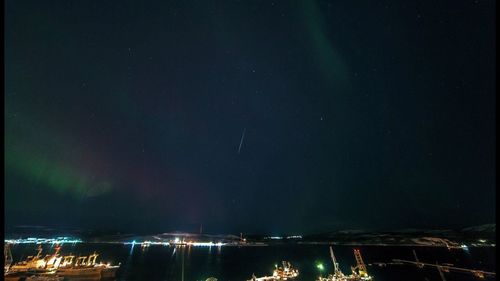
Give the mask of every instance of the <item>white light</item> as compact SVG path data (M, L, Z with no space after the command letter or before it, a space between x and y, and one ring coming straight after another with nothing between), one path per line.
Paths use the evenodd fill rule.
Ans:
M71 239L67 237L49 238L38 238L28 237L30 238L22 239L17 239L11 240L13 239L9 239L3 240L6 242L4 243L20 244L18 243L25 244L53 244L74 243L80 243L83 241L79 239L75 239L71 240Z

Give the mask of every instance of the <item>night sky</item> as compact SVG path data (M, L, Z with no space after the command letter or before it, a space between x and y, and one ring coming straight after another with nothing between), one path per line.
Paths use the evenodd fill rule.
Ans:
M495 0L431 1L251 1L69 1L7 0L5 6L5 225L39 225L146 232L181 230L196 233L201 223L206 233L306 233L344 229L448 228L490 223L495 219Z

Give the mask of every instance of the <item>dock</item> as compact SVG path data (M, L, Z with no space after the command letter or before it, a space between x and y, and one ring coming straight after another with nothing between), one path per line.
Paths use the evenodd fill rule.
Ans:
M262 277L255 277L251 279L247 280L250 281L272 281L277 280L279 279L273 276L264 276Z
M481 278L490 277L495 278L496 274L495 272L490 272L481 270L462 268L453 266L434 264L417 261L413 261L397 259L393 259L393 262L400 264L410 264L415 265L420 268L427 267L432 267L438 269L439 271L446 272L452 271L457 272L464 273L468 273L472 274L477 277Z

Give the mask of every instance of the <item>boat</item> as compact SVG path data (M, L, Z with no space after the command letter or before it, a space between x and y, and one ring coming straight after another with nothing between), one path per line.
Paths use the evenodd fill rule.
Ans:
M279 281L290 280L296 278L299 274L299 273L298 269L293 268L290 262L284 261L282 261L282 267L278 267L278 265L275 265L275 269L272 276L257 277L253 274L252 273L252 278L247 281Z
M41 245L37 248L38 252L35 256L28 256L26 260L19 262L14 264L9 267L8 272L12 273L19 272L36 271L42 273L42 272L46 272L46 270L44 270L45 264L46 263L42 257L41 259L41 254L43 250L41 246Z
M96 260L99 254L95 253L87 257L88 256L81 256L77 257L75 262L73 265L74 255L65 256L63 261L57 269L57 274L61 276L77 278L111 278L116 276L116 271L119 269L120 265L113 266L109 264L97 263L96 264Z
M95 262L99 254L95 253L88 256L80 256L75 259L74 255L63 256L59 255L61 247L56 244L55 251L52 255L47 255L42 258L42 249L39 245L36 256L30 256L25 260L17 263L11 266L6 262L5 266L6 270L4 277L9 280L15 281L25 277L35 280L63 280L58 277L85 278L97 279L104 278L111 278L115 277L120 265L114 265ZM4 251L7 258L8 256L8 251Z
M358 264L354 267L351 267L352 274L346 275L340 270L339 265L337 261L333 252L332 247L330 247L330 253L334 267L334 273L329 275L325 277L320 276L316 281L369 281L374 280L372 276L368 275L367 271L366 266L363 261L360 251L358 249L354 249L354 255Z
M299 275L299 271L297 269L293 268L289 261L282 261L282 263L283 267L280 267L276 266L276 268L273 273L273 278L274 276L276 280L286 280L295 278Z

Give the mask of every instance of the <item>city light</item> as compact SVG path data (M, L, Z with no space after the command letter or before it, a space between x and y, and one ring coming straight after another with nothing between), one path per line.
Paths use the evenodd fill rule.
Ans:
M14 244L54 244L75 243L82 243L82 240L80 239L68 237L45 238L40 238L28 237L30 238L22 239L23 238L17 239L5 239L4 241L5 243Z
M158 241L159 242L151 241L146 241L138 242L134 240L130 242L123 242L124 245L136 245L136 244L141 246L146 247L153 245L157 245L168 246L172 245L175 246L179 245L183 246L185 245L189 246L202 247L210 247L215 246L219 247L227 245L227 243L219 242L216 243L212 242L192 242L194 241L183 242L178 238L174 238L176 239L172 242L168 243L170 242Z
M219 243L209 242L187 242L186 244L190 246L196 246L207 247L218 246L218 247L226 245L226 243L218 242Z

